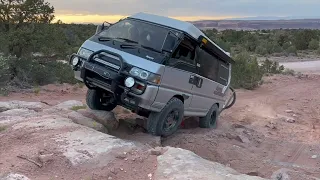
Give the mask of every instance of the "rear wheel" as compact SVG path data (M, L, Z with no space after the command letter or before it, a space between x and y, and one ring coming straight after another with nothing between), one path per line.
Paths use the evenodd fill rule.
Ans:
M93 110L101 110L112 111L117 105L118 104L113 101L113 94L108 92L104 92L100 90L94 89L88 89L86 97L86 102L89 108Z
M199 127L202 128L214 128L214 130L217 126L217 124L219 113L219 108L217 104L214 104L209 111L205 117L201 117L199 123Z
M149 116L147 124L147 129L150 134L157 136L161 136L166 137L171 135L177 131L183 119L184 113L184 105L182 101L180 99L176 98L172 98L167 104L160 112L156 113L157 112L152 112Z

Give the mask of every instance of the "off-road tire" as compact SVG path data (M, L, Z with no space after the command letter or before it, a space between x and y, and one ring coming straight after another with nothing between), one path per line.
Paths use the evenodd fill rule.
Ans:
M147 130L149 134L156 136L168 137L177 131L183 119L184 115L184 105L182 101L180 99L176 98L172 98L160 112L151 112L148 118L147 123ZM170 112L175 109L179 112L179 117L175 125L169 130L171 131L164 131L163 126Z
M210 109L205 117L200 117L199 123L199 127L202 128L210 128L215 129L217 126L217 124L219 116L219 108L217 104L214 104Z
M102 92L98 90L94 89L89 89L87 90L86 99L86 103L90 109L95 110L99 110L112 111L117 105L118 104L111 103L107 105L102 104L102 102L100 100L102 96Z

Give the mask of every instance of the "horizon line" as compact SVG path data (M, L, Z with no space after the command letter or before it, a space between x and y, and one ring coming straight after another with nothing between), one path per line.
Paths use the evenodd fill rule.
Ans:
M209 21L219 21L226 20L230 21L237 20L259 20L263 21L282 20L294 20L315 19L320 19L320 16L265 16L213 16L166 16L168 17L188 22ZM107 21L111 23L118 22L119 20L130 16L131 15L108 15L88 14L56 14L54 19L53 21L54 23L58 21L59 20L66 24L99 24L104 22Z

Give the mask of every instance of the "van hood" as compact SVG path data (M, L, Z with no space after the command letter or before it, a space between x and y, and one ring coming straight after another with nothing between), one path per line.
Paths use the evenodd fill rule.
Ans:
M102 50L102 49L110 51L120 55L126 63L146 70L150 72L158 74L162 74L164 71L164 65L158 63L156 62L161 62L165 57L165 56L159 53L151 52L147 53L146 54L147 50L138 50L138 48L126 48L120 49L120 45L124 43L117 42L113 43L112 41L108 42L99 43L91 40L86 40L82 45L81 47L95 52L96 51ZM140 53L137 52L140 51ZM145 56L145 58L142 57Z

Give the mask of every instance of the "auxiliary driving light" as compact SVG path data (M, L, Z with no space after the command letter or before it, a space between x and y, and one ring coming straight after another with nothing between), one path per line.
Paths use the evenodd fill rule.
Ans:
M125 80L125 86L129 88L133 87L135 85L135 81L134 78L130 77L127 77Z
M72 65L75 66L79 63L79 58L78 57L74 57L72 60Z

